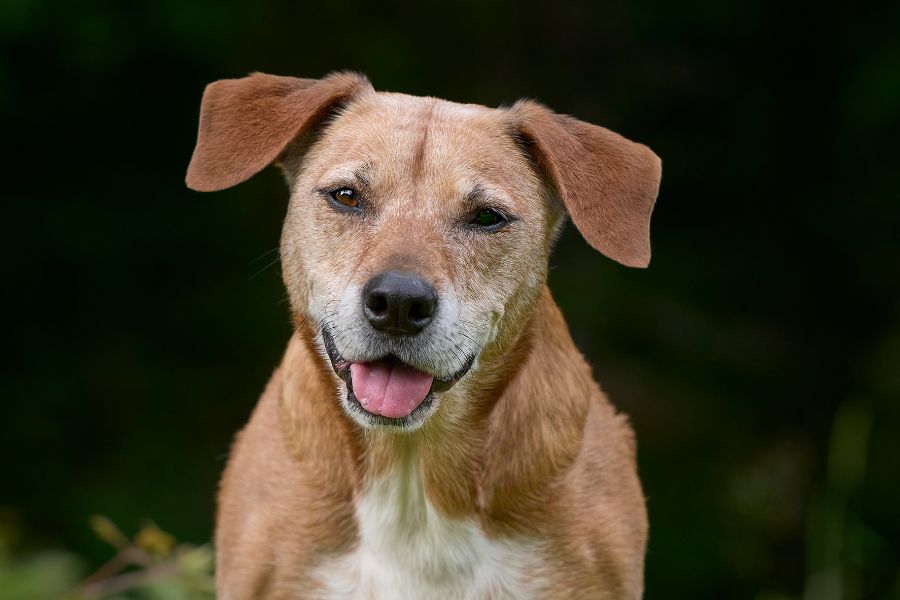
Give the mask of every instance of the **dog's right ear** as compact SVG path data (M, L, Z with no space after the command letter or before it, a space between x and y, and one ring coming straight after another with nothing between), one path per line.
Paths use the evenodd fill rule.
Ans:
M231 187L246 180L277 160L287 147L305 128L327 114L336 104L372 88L367 78L351 73L336 73L321 79L303 79L256 73L244 78L220 80L208 85L203 93L197 142L186 176L187 187L199 191L217 191Z

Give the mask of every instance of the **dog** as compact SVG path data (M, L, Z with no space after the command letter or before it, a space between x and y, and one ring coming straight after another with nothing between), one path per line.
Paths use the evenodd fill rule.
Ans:
M648 148L601 127L558 114L529 99L498 109L374 90L365 76L343 72L313 80L260 74L211 83L203 93L197 141L185 181L195 191L217 191L237 185L273 163L281 167L291 192L279 251L295 329L285 353L245 428L237 436L220 486L215 539L220 599L279 598L487 599L492 598L637 598L642 595L647 516L636 467L634 436L626 417L616 412L593 379L546 284L550 251L567 216L591 246L625 266L646 267L650 259L649 224L661 177L661 160Z

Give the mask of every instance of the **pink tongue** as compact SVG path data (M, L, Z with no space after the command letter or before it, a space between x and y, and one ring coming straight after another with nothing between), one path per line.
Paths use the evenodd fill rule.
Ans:
M396 418L407 416L423 402L433 382L433 377L398 362L381 360L369 363L353 363L350 367L354 394L364 408L369 412L387 417Z

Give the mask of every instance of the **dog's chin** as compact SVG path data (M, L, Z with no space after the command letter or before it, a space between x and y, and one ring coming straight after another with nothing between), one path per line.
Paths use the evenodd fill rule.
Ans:
M353 420L361 426L367 428L410 432L418 429L424 425L437 409L439 401L433 392L429 392L422 402L408 415L396 418L375 414L367 410L357 398L352 389L352 383L348 383L341 398L341 403L344 409Z
M365 428L412 432L423 426L438 409L441 394L449 390L469 372L476 358L475 354L470 356L459 371L440 377L433 375L431 385L424 398L412 411L405 415L396 417L377 414L367 409L365 402L361 402L354 391L351 362L343 358L338 350L330 330L326 326L322 331L323 344L334 372L344 384L340 399L341 404L345 411L356 423ZM411 368L392 355L371 358L371 363L382 361L393 362L407 369Z

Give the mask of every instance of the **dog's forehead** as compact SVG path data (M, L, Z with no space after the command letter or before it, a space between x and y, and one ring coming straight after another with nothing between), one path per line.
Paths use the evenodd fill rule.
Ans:
M326 137L332 146L339 145L350 154L355 150L375 156L389 156L393 161L412 162L430 158L445 163L475 161L501 157L516 151L509 119L504 111L471 104L462 104L435 98L381 92L367 94L349 104L327 130Z
M458 197L475 188L492 188L508 195L532 195L536 187L529 161L515 141L513 123L507 111L473 104L463 104L435 98L380 92L363 95L344 107L323 133L315 155L322 174L350 165L352 170L367 170L377 183L392 187L427 183Z
M392 130L398 134L421 133L427 129L431 133L447 135L470 133L472 138L504 136L508 131L508 122L504 111L474 104L463 104L432 97L421 97L397 93L377 92L364 95L349 105L343 113L341 120L355 120L357 124L373 129Z

